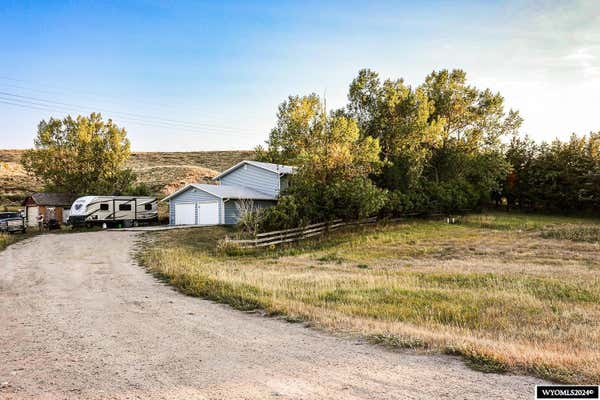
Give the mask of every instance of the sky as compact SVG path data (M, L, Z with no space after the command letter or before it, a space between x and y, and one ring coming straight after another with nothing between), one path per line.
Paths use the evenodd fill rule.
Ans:
M466 71L469 82L480 88L490 88L503 94L506 107L519 110L525 121L521 131L538 141L568 138L571 133L585 134L600 130L600 0L544 1L216 1L51 1L1 0L0 5L0 148L31 148L37 125L41 120L98 111L126 128L134 151L184 151L250 149L264 142L275 122L277 106L290 95L316 93L326 98L328 109L346 105L348 85L362 67L377 71L383 79L403 78L409 84L417 87L432 70L460 68Z

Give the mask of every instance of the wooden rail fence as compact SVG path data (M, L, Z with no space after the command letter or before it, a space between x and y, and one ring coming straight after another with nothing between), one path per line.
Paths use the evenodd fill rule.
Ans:
M255 248L294 242L331 232L345 226L372 224L377 222L377 217L372 217L364 219L352 221L333 220L333 221L311 224L303 227L260 233L251 239L231 239L226 236L225 241L243 248ZM385 219L389 222L395 222L421 216L434 217L448 216L450 215L441 211L427 213L419 212L407 213L395 218ZM465 209L457 211L460 215L466 213L472 210Z
M247 239L239 240L226 238L225 240L232 244L237 245L243 248L252 248L263 247L280 244L293 242L324 234L328 232L334 231L342 227L347 226L370 224L377 222L377 217L373 217L354 221L345 222L341 220L335 220L327 222L313 224L302 227L284 230L274 231L257 234L254 239Z

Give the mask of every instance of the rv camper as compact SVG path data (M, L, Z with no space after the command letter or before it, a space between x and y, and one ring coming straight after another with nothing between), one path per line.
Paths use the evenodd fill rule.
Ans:
M101 225L127 227L154 222L158 220L157 202L156 198L148 197L108 196L85 196L77 199L71 206L69 217L69 223L75 226L84 226Z

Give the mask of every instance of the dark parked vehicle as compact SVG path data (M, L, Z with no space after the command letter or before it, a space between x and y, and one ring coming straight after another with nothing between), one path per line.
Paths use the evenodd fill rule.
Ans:
M0 212L0 232L6 232L10 233L17 232L25 232L26 230L25 218L18 212Z
M60 224L56 219L50 219L46 224L47 229L50 230L54 230L61 229Z

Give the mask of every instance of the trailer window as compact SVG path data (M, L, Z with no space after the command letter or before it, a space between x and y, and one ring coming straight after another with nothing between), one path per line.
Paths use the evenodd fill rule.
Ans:
M151 203L147 203L146 205L145 203L145 210L152 210L152 205Z
M132 207L131 208L131 204L120 204L119 207L119 211L131 211Z
M103 211L108 211L109 209L109 204L107 203L101 203L100 206L100 210Z

